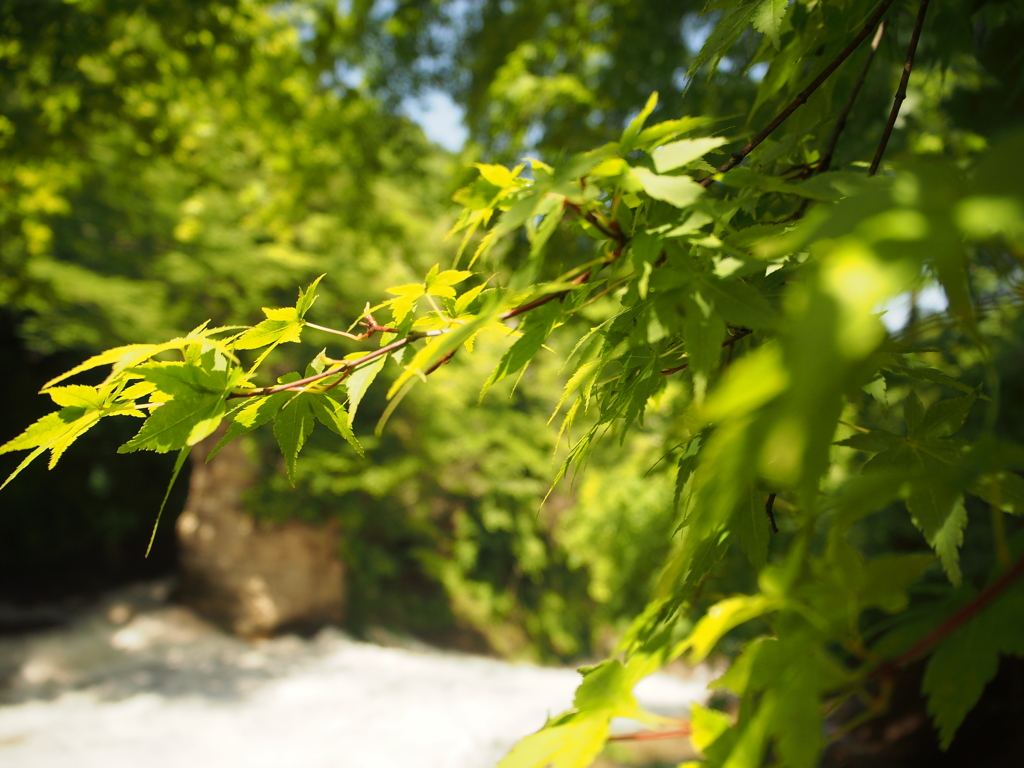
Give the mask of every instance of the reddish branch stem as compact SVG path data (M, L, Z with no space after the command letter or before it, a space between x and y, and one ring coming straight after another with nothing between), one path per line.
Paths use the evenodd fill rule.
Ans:
M866 676L870 678L881 676L885 677L899 667L905 666L930 650L945 638L964 625L1007 590L1018 579L1024 575L1024 554L1003 575L947 619L930 633L894 660L881 663Z
M896 121L902 104L906 97L906 92L909 79L913 66L915 55L928 6L929 0L922 0L917 16L908 51L907 57L891 111L881 139L870 167L868 175L873 176L877 171Z
M397 340L370 352L356 360L347 362L324 372L292 382L269 387L254 388L229 394L227 398L266 396L285 391L294 391L313 383L356 368L381 356L386 355L428 335L429 334L410 334L410 336Z
M891 663L896 666L903 666L934 646L951 633L962 626L996 599L1024 574L1024 556L1020 557L1014 565L997 580L944 622L932 632Z
M724 173L737 165L769 136L797 109L805 103L808 99L857 48L872 33L894 0L883 0L861 31L783 111L763 130L738 152L734 153L726 163L719 167L718 173ZM709 176L699 183L706 188L713 182L715 176Z
M685 738L691 736L691 728L689 724L678 729L663 731L645 731L633 733L610 736L607 740L608 742L625 741L641 741L680 738Z

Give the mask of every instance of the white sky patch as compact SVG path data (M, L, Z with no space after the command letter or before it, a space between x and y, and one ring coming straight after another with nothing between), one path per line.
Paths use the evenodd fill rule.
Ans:
M912 292L907 292L897 296L886 302L879 308L879 312L884 312L881 319L891 334L903 330L909 320L913 296ZM948 307L948 301L942 288L936 284L930 284L918 292L916 299L919 314L929 314L945 312Z
M403 104L403 109L409 118L421 126L429 140L454 153L460 152L464 147L468 138L468 131L463 123L464 110L455 103L448 94L438 90L426 91L420 98L407 98Z

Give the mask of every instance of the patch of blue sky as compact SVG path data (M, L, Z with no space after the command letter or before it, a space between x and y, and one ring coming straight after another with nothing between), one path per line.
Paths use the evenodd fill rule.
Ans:
M452 100L448 93L433 89L425 92L418 97L407 98L402 105L403 110L407 116L421 127L429 140L454 153L458 153L464 148L468 138L468 131L464 124L464 110Z

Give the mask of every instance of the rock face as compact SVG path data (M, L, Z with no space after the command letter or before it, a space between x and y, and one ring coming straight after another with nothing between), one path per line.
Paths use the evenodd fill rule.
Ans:
M333 526L315 526L295 521L274 525L258 522L244 512L243 493L255 483L257 468L238 439L227 445L207 464L206 457L222 436L220 431L193 448L193 463L187 504L177 523L181 570L180 599L203 615L243 636L268 635L281 628L311 628L340 621L343 595L343 568L338 556L337 529Z

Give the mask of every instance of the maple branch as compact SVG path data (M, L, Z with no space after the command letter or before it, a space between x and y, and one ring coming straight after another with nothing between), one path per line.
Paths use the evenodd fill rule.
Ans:
M965 624L996 599L1024 574L1024 555L1022 555L1010 569L973 599L948 618L934 630L894 660L882 663L872 671L869 677L873 677L893 670L894 668L904 666L931 649L946 637Z
M914 61L915 54L928 5L929 0L921 0L921 4L919 9L907 54L907 58L889 117L868 173L869 177L875 175L879 166L902 104L906 96L907 87Z
M348 361L332 361L338 363L328 370L296 381L269 387L254 388L230 393L227 398L267 396L286 391L302 391L306 386L336 375L349 373L373 360L402 348L420 339L442 335L452 329L441 329L411 334L370 352L357 359ZM566 200L564 205L583 217L617 245L611 256L599 265L598 269L619 258L629 239L621 230L617 221L605 226L591 210L584 215L581 207ZM569 282L572 287L545 295L517 307L504 311L497 316L501 320L507 320L563 297L576 287L586 282L595 271L591 267ZM307 322L307 326L355 340L364 340L378 333L399 333L398 329L382 326L371 315L367 314L360 323L367 329L363 334L352 334ZM454 349L423 373L429 375L451 360L455 353ZM332 389L340 380L327 387ZM732 343L734 338L722 346Z
M893 0L883 0L859 33L785 109L764 129L739 151L733 154L728 161L718 168L716 175L724 173L737 165L769 136L794 112L807 101L817 88L821 86L828 78L859 46L879 24L887 10L892 4ZM714 180L714 175L706 178L699 182L706 189Z
M420 339L430 336L440 335L447 331L430 331L422 333L415 333L381 347L368 353L362 357L352 361L344 361L329 370L296 381L274 386L249 389L230 393L227 398L267 396L285 391L297 391L308 385L341 373L353 370L381 356L386 355Z

